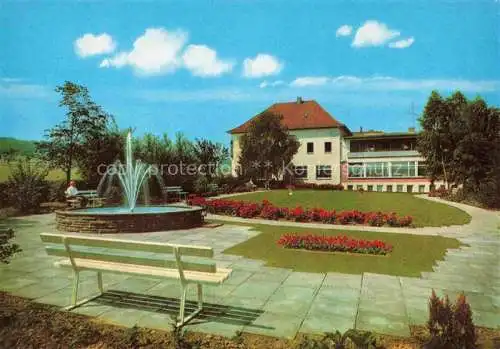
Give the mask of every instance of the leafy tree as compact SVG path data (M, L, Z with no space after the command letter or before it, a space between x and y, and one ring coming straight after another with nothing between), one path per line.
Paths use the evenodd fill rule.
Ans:
M58 105L67 109L66 118L61 123L46 131L46 136L48 140L37 144L38 149L51 164L64 170L68 182L71 178L71 173L75 163L89 155L91 149L86 146L104 135L107 130L108 123L112 118L110 115L103 111L101 107L92 101L88 89L84 86L67 81L62 85L56 87L55 91L61 94L61 99Z
M419 134L418 143L418 149L426 159L429 173L432 179L444 179L447 184L454 184L462 186L466 195L471 194L482 203L490 206L499 205L500 189L500 175L498 170L500 161L500 109L488 106L484 100L478 97L470 102L458 91L447 99L443 99L438 93L433 91L428 101L420 121L423 131Z
M417 146L420 153L426 158L427 168L427 172L431 179L444 179L445 183L448 183L448 176L451 169L452 148L454 147L453 141L450 130L450 120L451 116L449 108L445 100L440 96L438 92L433 91L425 107L424 112L420 120L423 131L419 135Z
M261 114L250 124L248 132L241 137L241 154L239 159L239 163L242 168L243 175L248 178L260 179L263 178L268 184L272 177L279 178L283 172L284 168L290 163L293 157L298 151L300 144L294 136L289 134L287 127L281 123L282 116L266 111Z
M83 151L80 157L76 161L80 175L90 187L96 188L102 176L102 171L104 171L104 166L114 163L117 160L123 158L125 137L124 133L119 131L116 127L109 129L98 136L97 135L88 137L85 142Z
M201 139L196 139L194 146L194 154L197 160L200 164L205 166L205 176L209 181L212 177L213 172L218 168L221 163L229 158L229 152L228 148L221 144L213 142L209 140Z

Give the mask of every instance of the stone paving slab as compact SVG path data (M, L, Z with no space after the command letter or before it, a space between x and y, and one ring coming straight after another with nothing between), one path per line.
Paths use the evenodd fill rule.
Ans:
M186 327L190 330L232 336L240 330L274 336L294 337L297 332L316 333L339 330L343 331L354 327L388 334L409 335L409 324L423 324L427 319L427 302L432 289L440 295L448 294L452 300L463 290L471 303L475 324L496 328L500 326L500 280L497 268L498 263L500 215L474 208L464 208L473 216L472 222L468 226L414 229L410 232L456 237L467 246L449 250L443 260L437 261L432 272L424 272L420 278L390 276L367 273L356 275L336 273L306 273L266 266L265 262L222 253L229 248L260 233L243 226L224 225L213 229L199 228L188 230L134 234L117 234L112 237L130 239L211 246L215 251L215 259L220 267L233 268L232 276L221 286L204 287L205 311ZM171 331L172 316L178 312L180 289L177 281L109 274L103 274L105 288L109 293L72 311L127 326L137 325ZM54 268L52 264L59 258L46 256L38 233L54 229L54 215L40 215L18 219L22 224L16 231L16 241L25 250L13 259L12 264L0 266L0 290L34 299L38 302L63 306L70 304L72 274L70 270ZM97 290L95 273L83 272L78 296L85 297L95 294ZM189 287L188 292L188 313L195 307L196 287Z

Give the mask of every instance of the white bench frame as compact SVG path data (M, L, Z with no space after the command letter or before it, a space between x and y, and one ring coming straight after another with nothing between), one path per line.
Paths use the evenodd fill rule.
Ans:
M145 242L129 240L114 239L73 235L42 233L41 235L42 241L50 243L61 244L64 246L64 251L54 252L47 246L47 253L52 255L65 256L60 252L67 252L65 257L69 258L70 266L73 272L73 280L71 304L63 309L67 310L71 310L97 298L104 293L102 277L102 272L105 271L131 274L135 275L156 276L161 278L174 279L180 279L181 294L179 314L179 319L175 326L182 326L200 313L203 308L203 295L202 284L207 283L211 284L224 282L228 278L231 273L231 269L219 269L224 278L219 282L208 282L206 276L214 273L202 272L197 272L198 279L186 278L184 264L181 259L182 249L200 250L209 251L213 256L213 249L207 247L197 246L177 245L152 242ZM116 263L117 266L127 266L140 268L147 272L148 265L111 262L105 260L96 258L82 259L75 260L75 254L70 245L71 238L85 239L107 243L135 243L155 247L168 247L172 248L175 261L175 265L178 272L178 277L173 277L154 275L150 273L135 271L136 272L107 268L103 268L93 270L91 267L79 266L78 261L83 260L95 262L110 263ZM78 301L79 273L82 271L97 271L97 282L99 293L93 296ZM187 286L192 283L197 283L197 309L189 315L185 317L185 308L187 293ZM66 266L63 260L55 263L56 266ZM174 269L166 267L169 261L165 260L165 271ZM125 250L125 248L120 249L118 246L117 250ZM158 271L159 267L153 267ZM55 241L59 238L60 242ZM105 256L105 253L99 253Z
M180 186L166 186L165 189L165 191L167 199L168 201L168 194L171 193L176 193L182 201L182 196L184 196L184 201L185 199L186 201L188 192L184 191L182 187Z

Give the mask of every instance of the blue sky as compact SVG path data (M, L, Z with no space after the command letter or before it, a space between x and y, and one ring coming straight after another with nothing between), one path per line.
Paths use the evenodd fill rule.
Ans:
M135 127L137 134L148 132L173 134L180 130L190 138L201 137L228 142L226 132L275 102L295 100L297 96L318 101L335 117L353 130L373 128L391 131L403 130L414 125L415 114L420 114L431 89L437 89L445 95L458 88L472 98L479 94L491 104L500 105L499 32L499 1L277 1L224 1L64 2L60 1L0 2L0 135L39 140L44 131L64 117L64 110L58 106L58 96L53 90L55 86L69 80L86 85L97 102L114 115L120 127Z

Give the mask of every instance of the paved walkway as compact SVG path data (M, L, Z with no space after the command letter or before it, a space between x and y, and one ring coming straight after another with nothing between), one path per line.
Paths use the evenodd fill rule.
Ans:
M427 318L427 301L432 287L440 294L446 293L452 296L464 290L472 306L476 324L496 328L500 327L500 280L499 276L500 228L500 217L498 213L452 203L468 212L473 218L470 224L458 227L412 229L407 232L456 237L468 246L448 251L443 261L437 261L433 272L423 273L421 278L399 277L366 273L362 275L305 273L279 268L266 267L264 261L252 260L238 256L221 254L223 250L260 234L245 227L227 224L216 228L198 228L192 230L119 235L114 236L141 240L213 246L218 265L233 268L233 274L223 286L205 288L205 313L186 327L191 330L233 336L237 330L283 337L294 337L297 332L318 333L356 328L397 335L409 335L408 324L423 324ZM55 258L47 256L39 239L39 232L55 230L54 215L38 215L16 219L16 239L24 251L15 257L11 264L0 266L0 289L24 297L32 298L36 301L60 306L68 305L71 293L71 272L52 267ZM154 279L104 274L104 283L109 292L102 297L74 311L126 326L136 325L170 330L170 314L175 313L180 293L177 282ZM89 272L83 274L80 296L90 295L97 290L95 275ZM195 299L194 286L189 298Z

